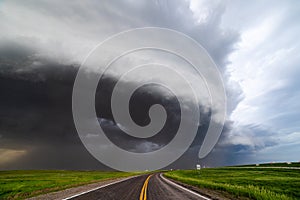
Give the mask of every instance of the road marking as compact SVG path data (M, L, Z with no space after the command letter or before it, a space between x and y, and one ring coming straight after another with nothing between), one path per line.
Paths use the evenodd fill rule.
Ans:
M79 193L69 197L64 198L61 200L67 200L80 196L93 191L109 186L115 184L131 179L136 177L138 176L132 176L134 177L129 177L121 180L110 183L94 188L90 190L88 190L84 192Z
M211 200L210 198L203 196L193 191L179 185L163 177L161 173L160 176L164 181L165 181L181 189L190 193L194 195L202 198L206 200Z
M139 200L146 200L147 198L147 191L149 180L152 175L149 175L145 181L144 183L141 191Z

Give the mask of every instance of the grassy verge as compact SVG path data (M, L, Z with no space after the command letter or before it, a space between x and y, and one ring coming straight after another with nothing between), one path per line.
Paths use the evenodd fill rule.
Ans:
M103 180L108 179L122 177L127 177L132 175L136 175L136 173L114 172L87 171L72 171L54 170L44 171L46 170L36 171L31 170L29 171L0 171L0 199L22 199L37 195L60 190L72 187L86 184Z
M183 170L173 171L165 173L165 176L184 183L200 187L228 192L235 198L244 197L251 199L266 200L281 199L283 200L300 199L300 170L284 169L277 169L265 168L256 169L230 168L217 168L213 169L201 169L200 171L190 170Z

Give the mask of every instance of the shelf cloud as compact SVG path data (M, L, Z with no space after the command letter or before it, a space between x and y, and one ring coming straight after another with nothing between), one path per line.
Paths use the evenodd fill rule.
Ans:
M246 2L235 3L215 1L133 1L129 0L119 1L65 1L5 1L0 1L0 111L0 169L108 169L108 167L98 162L85 148L81 142L74 125L72 113L72 95L73 85L80 65L95 46L112 35L132 28L149 27L159 27L173 29L189 36L198 42L205 48L220 70L226 89L228 107L226 121L221 138L212 152L204 159L199 161L198 152L209 124L210 113L204 104L200 104L201 118L198 133L192 145L184 155L168 167L173 168L192 168L199 162L204 165L215 166L259 162L276 161L277 152L299 151L299 128L299 82L298 77L300 60L298 55L300 44L297 39L300 30L298 20L299 10L292 1L269 3L274 10L260 2L255 2L251 6ZM115 122L109 108L111 91L116 82L116 72L107 74L102 80L104 87L96 92L96 110L99 123L106 131L109 139L122 148L134 152L150 152L165 146L174 136L178 127L178 102L165 88L149 87L140 88L132 99L131 114L137 124L142 125L149 123L148 111L150 106L156 103L164 105L168 114L167 122L160 133L148 139L138 139L125 134L119 129L122 125ZM292 153L277 159L297 160ZM182 72L188 74L197 85L190 72Z

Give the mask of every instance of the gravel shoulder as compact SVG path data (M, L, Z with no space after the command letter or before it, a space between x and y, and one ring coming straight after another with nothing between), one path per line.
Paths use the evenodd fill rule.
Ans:
M26 200L59 200L75 195L86 191L91 190L98 187L115 182L125 180L129 178L127 177L125 178L116 178L107 180L103 180L99 182L89 184L71 188L60 191L54 192L49 193L41 195L34 197L29 198Z
M237 199L237 198L226 192L222 191L214 190L206 188L193 186L191 185L186 184L176 180L166 177L164 178L166 178L177 184L182 186L188 189L198 193L207 197L213 200L233 200ZM249 198L244 198L242 197L238 199L241 200L249 200Z

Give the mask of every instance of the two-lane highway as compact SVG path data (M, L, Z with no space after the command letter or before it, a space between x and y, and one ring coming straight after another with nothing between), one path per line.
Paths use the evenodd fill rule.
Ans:
M121 200L160 200L209 200L209 199L199 194L185 188L165 178L161 174L157 174L147 175L138 176L104 186L95 190L85 192L65 199L66 200Z

